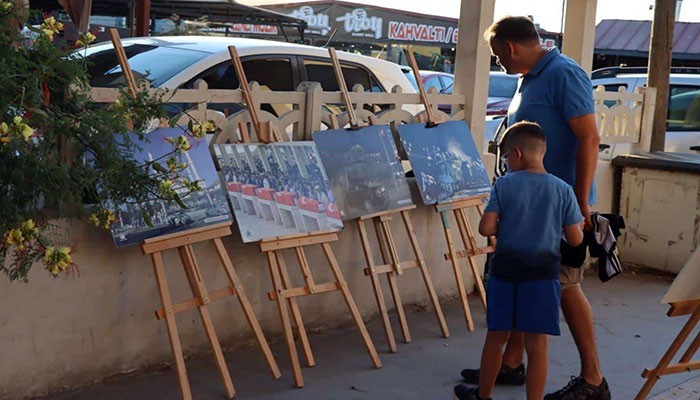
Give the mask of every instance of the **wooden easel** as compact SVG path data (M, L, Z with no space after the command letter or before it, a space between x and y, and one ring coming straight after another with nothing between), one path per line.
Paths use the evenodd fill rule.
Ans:
M329 243L339 240L336 233L330 232L313 232L302 234L266 238L261 241L260 248L267 258L274 290L268 294L269 300L277 302L279 312L292 365L295 386L300 388L305 386L295 342L292 324L287 306L289 306L309 368L315 366L315 362L298 304L297 298L334 291L341 292L363 340L374 366L381 369L382 364L342 272ZM313 245L321 246L335 279L333 282L317 283L310 268L304 248ZM300 286L294 286L291 280L281 252L285 250L293 250L295 254L303 276L304 283ZM238 78L245 95L248 86L246 77L234 46L230 46L229 49ZM260 138L260 124L255 107L248 107L254 126ZM270 127L272 141L280 140L281 136Z
M483 204L489 195L481 195L435 205L442 222L449 253L445 254L445 258L451 261L467 325L469 331L474 331L474 324L470 309L465 285L459 261L462 258L467 258L478 290L483 307L486 309L486 296L482 278L475 259L478 255L491 253L495 250L493 246L479 247L468 217L468 210L472 208L476 209L481 217L483 213ZM427 126L436 126L438 122L435 117L421 78L413 51L410 47L408 53L408 59L417 83L421 99L425 107L425 114L427 121ZM464 250L459 251L453 237L453 232L449 216L450 212L454 213Z
M274 377L279 378L281 374L243 287L221 240L222 237L231 235L230 222L175 233L145 240L142 246L143 253L151 255L158 287L163 307L156 311L156 319L165 319L183 399L191 400L192 396L175 318L175 314L197 308L214 354L215 360L225 387L228 398L233 398L236 394L207 306L211 302L233 296L237 297L262 350ZM226 287L209 294L201 276L192 245L212 240L230 284ZM165 273L162 256L163 251L177 249L194 297L181 303L173 304ZM117 30L112 28L109 33L131 95L136 97L137 91L136 83Z
M397 348L382 289L380 279L380 274L386 274L394 303L398 316L404 340L407 344L412 340L398 286L397 275L401 275L408 269L419 268L438 319L444 337L449 337L449 331L413 226L409 212L417 207L412 205L407 207L366 215L358 218L357 223L363 249L368 267L364 271L365 275L370 276L376 299L389 347L391 352L396 352ZM390 221L397 213L401 216L414 253L415 259L401 262L394 238L390 228ZM360 126L357 120L338 58L334 48L328 48L342 97L347 110L351 130L358 130ZM376 266L366 226L365 221L373 221L383 263Z
M232 296L236 296L240 302L249 324L254 332L272 373L275 378L279 378L281 374L240 280L225 249L221 238L231 235L230 222L185 231L145 240L142 246L143 254L150 254L154 267L156 279L163 307L155 312L157 319L165 319L183 399L190 400L192 397L176 323L175 315L197 307L214 354L215 359L229 399L236 395L227 365L207 307L212 302ZM220 261L229 280L229 286L219 290L209 293L203 281L199 266L196 260L192 244L213 241ZM161 253L171 249L177 249L194 297L179 303L173 303L169 290Z
M671 362L694 329L700 320L700 299L695 300L671 303L667 316L672 317L690 315L688 320L668 349L655 368L651 369L648 368L643 371L642 377L647 379L635 398L635 400L642 400L646 399L652 389L661 376L700 369L700 361L691 361L700 347L700 331L695 337L681 357L678 363L671 364Z

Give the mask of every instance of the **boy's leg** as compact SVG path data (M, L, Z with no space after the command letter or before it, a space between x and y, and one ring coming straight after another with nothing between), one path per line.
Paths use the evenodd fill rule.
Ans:
M524 333L525 348L527 353L528 362L527 366L526 391L528 400L539 400L543 398L547 375L547 358L548 338L546 334L534 333Z
M482 352L479 381L479 396L483 398L489 398L491 397L497 376L501 367L501 360L503 352L503 348L506 343L511 332L505 331L488 331Z

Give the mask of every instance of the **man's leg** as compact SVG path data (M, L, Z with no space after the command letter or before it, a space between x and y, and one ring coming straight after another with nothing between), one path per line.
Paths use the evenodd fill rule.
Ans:
M600 368L596 344L593 317L592 309L580 285L576 285L562 290L562 297L561 302L562 310L579 352L581 367L581 371L580 375L590 384L597 386L601 384L603 377Z
M502 358L502 363L508 367L515 368L523 364L525 348L525 334L522 332L511 332Z

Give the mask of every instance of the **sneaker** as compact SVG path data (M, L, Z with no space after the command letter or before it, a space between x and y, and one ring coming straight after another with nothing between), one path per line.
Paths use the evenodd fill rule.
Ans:
M524 364L522 364L514 368L509 367L504 364L502 364L496 380L496 384L505 385L524 385L526 380L526 372ZM478 384L480 371L479 369L465 369L461 371L461 375L466 383L473 384Z
M611 394L607 382L604 378L599 386L592 385L587 382L580 376L576 377L572 376L568 384L563 388L553 393L547 394L544 398L544 400L611 400Z
M465 385L461 384L454 387L454 398L457 400L491 400L491 398L483 398L479 397L478 392L478 387L468 387Z

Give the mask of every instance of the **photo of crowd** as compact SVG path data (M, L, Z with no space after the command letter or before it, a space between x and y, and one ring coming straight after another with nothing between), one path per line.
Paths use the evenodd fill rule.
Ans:
M299 233L330 230L337 231L343 227L335 200L315 146L312 142L295 142L297 143L251 144L236 144L214 145L215 152L244 242L251 242L266 238Z
M402 142L410 160L423 201L427 205L452 201L468 197L490 193L491 184L486 171L469 129L464 121L445 122L435 127L427 127L421 124L414 124L402 125L398 127Z
M368 126L358 130L330 130L315 132L313 138L328 175L333 192L338 200L338 205L342 219L347 220L374 213L405 207L413 204L410 191L389 126Z
M183 196L182 201L188 207L184 209L174 202L160 201L152 201L147 204L107 204L108 208L114 210L116 221L111 224L110 229L116 246L121 247L141 243L146 239L185 230L197 228L231 220L231 216L223 188L205 141L200 142L190 138L190 150L175 155L179 161L188 165L180 174L191 182L198 182L201 190ZM175 127L173 128L160 128L147 135L147 141L141 143L135 135L131 138L141 148L135 151L134 157L137 162L158 160L167 170L166 160L162 158L173 150L173 144L166 142L167 138L176 138L184 134L184 128ZM148 214L151 226L144 219L144 210Z

